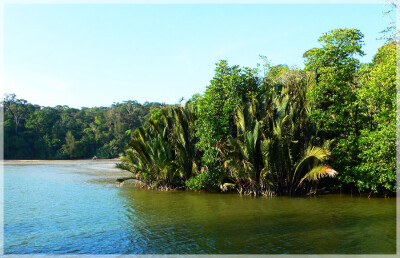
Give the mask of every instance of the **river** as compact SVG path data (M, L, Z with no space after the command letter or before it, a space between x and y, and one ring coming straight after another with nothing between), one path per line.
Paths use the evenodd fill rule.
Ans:
M203 193L180 191L157 191L142 189L131 183L124 184L121 188L116 187L115 179L128 174L114 167L115 161L40 161L26 162L6 161L4 167L4 254L211 254L392 254L396 252L396 198L371 198L343 195L326 195L315 197L276 197L272 198L241 196L237 194Z

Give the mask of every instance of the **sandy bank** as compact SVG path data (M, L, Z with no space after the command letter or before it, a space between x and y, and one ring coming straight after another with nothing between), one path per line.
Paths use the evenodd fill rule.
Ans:
M25 164L29 163L40 164L62 163L82 163L82 162L86 163L90 162L91 163L100 163L104 162L108 163L108 162L112 163L112 162L116 163L120 161L119 157L114 159L99 159L95 160L89 159L66 160L2 160L1 162L6 165L9 164Z

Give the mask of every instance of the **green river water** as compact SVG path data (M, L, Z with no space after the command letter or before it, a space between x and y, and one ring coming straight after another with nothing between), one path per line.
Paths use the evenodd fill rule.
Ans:
M326 195L315 197L276 197L272 198L241 196L237 194L203 193L180 191L155 191L142 189L129 182L120 188L116 187L115 179L128 174L115 168L113 161L62 161L48 162L5 162L4 171L4 254L214 254L394 254L396 250L396 198L371 198L343 195Z

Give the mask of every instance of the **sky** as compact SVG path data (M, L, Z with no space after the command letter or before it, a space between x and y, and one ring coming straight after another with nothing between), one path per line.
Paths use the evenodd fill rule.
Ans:
M203 94L214 74L215 64L222 59L228 60L230 65L253 67L262 62L258 55L266 55L273 65L282 64L304 68L303 52L320 45L317 40L322 34L336 28L357 28L365 35L363 48L366 54L360 61L370 62L377 50L384 42L376 39L391 20L382 13L389 8L383 4L336 4L332 5L302 4L255 4L187 5L99 4L64 4L50 5L46 4L20 5L7 4L4 8L3 27L3 56L4 76L0 94L13 93L31 103L46 106L67 105L74 108L101 106L109 106L113 103L128 100L159 102L170 104L178 103L180 98L188 99L195 93Z

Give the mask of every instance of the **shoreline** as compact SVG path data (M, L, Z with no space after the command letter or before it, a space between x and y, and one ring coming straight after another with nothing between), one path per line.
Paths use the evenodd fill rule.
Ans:
M114 167L120 170L121 174L116 177L112 177L117 185L118 188L123 186L125 184L129 185L133 184L140 188L151 191L162 191L169 192L167 191L176 192L174 191L191 192L218 193L223 194L234 194L246 196L250 196L247 194L241 194L238 192L233 190L224 192L216 190L209 190L193 191L183 188L156 187L156 188L140 180L131 178L123 182L118 182L118 179L125 177L132 177L129 171L120 168ZM91 159L48 160L1 160L1 164L3 165L44 165L48 164L89 163L94 164L98 163L109 164L115 164L121 161L120 158L115 158L113 159L99 159L95 160ZM390 194L387 196L381 195L377 195L373 194L369 196L369 193L357 193L334 191L329 191L325 192L322 192L315 195L309 195L291 196L295 198L302 196L315 196L313 197L328 195L343 195L355 197L370 198L382 198L384 199L397 198L396 194ZM257 195L257 197L270 197L263 195ZM109 176L105 176L104 180L108 180ZM279 196L272 196L275 197L281 197Z
M159 187L154 187L139 179L134 178L130 178L119 183L117 178L117 187L120 188L125 184L135 184L139 188L149 191L172 192L185 192L204 193L227 194L232 194L241 196L245 196L257 198L276 198L283 197L298 198L311 197L316 198L322 196L344 196L353 198L365 198L369 199L373 198L382 199L386 199L397 198L397 194L391 195L371 195L368 193L356 193L336 191L328 191L322 192L315 194L304 194L291 196L289 195L275 195L273 196L261 194L260 195L256 195L241 193L235 190L225 191L220 191L215 189L207 190L201 190L195 191L180 187L181 188L170 188L165 186Z
M13 163L17 164L22 163L37 163L41 162L46 163L50 163L55 162L53 163L72 162L110 162L115 161L119 162L120 160L120 158L116 158L112 159L95 159L97 160L89 159L75 159L57 160L41 160L37 159L33 160L1 160L1 163L6 164L13 164Z

